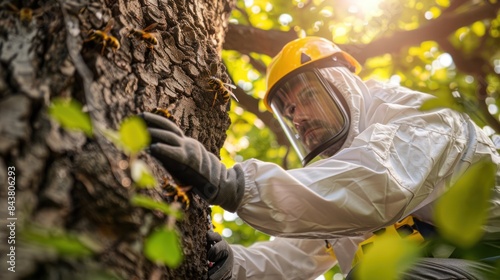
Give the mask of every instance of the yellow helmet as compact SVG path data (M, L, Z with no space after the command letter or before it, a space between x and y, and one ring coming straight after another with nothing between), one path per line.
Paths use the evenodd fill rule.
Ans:
M324 58L332 56L337 54L347 63L350 70L355 73L358 74L361 69L361 65L350 55L343 51L332 42L320 37L307 37L297 39L286 44L277 56L275 56L270 64L267 68L266 81L267 90L264 99L264 103L268 110L272 112L268 98L273 86L284 77L291 72L306 65Z

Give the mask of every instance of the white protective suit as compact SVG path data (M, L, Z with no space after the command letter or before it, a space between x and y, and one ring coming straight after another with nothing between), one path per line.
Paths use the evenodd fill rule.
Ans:
M433 224L432 216L434 200L473 163L483 158L490 158L496 163L500 163L500 158L490 138L465 115L448 109L428 111L419 111L420 104L433 96L405 88L372 81L364 82L344 68L329 68L321 70L324 76L339 88L348 104L351 117L350 131L347 139L338 153L329 158L315 162L303 168L286 171L276 164L251 159L240 163L245 173L245 189L244 196L237 213L244 221L260 231L278 237L272 241L257 243L248 248L238 245L232 245L235 256L233 279L313 279L322 274L338 262L344 274L349 271L358 243L370 236L373 231L390 225L411 214L425 222ZM485 239L500 239L500 189L498 184L491 200L491 217L485 228ZM332 242L337 261L325 252L325 238Z

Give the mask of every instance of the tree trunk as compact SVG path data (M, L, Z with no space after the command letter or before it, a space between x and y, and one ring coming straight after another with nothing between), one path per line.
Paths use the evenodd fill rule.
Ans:
M184 211L184 218L175 224L181 236L184 261L175 269L152 263L143 255L144 238L169 219L166 215L132 205L130 201L133 194L145 194L159 201L171 201L163 193L160 185L152 189L140 189L131 184L129 157L103 136L86 137L83 133L64 130L48 114L47 109L55 97L69 97L83 104L94 125L117 131L124 118L159 107L169 109L173 120L190 136L199 140L210 151L218 155L226 137L225 132L229 125L228 108L221 98L213 107L214 93L209 90L205 77L212 74L224 81L229 80L220 60L220 52L230 12L234 4L230 0L214 1L177 0L173 1L102 0L14 1L9 5L4 3L0 9L0 183L2 230L1 247L2 279L88 279L116 277L120 279L204 279L207 273L206 243L209 209L207 204L191 193L190 207ZM40 230L50 238L71 240L75 238L92 249L92 254L86 257L61 254L66 248L62 245L38 246L26 241L23 233L34 228ZM148 42L129 36L131 29L143 29L153 23L159 23L153 32L159 43L148 49ZM99 38L92 38L92 31L104 31L111 18L115 21L108 34L117 38L120 48L109 43L104 48ZM143 151L138 157L147 163L160 184L169 174L152 158ZM33 10L33 18L23 16L23 7ZM210 65L219 65L217 73L210 72Z

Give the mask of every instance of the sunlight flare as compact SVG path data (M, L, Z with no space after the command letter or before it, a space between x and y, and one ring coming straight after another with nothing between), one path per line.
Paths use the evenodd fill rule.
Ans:
M379 10L379 4L384 0L354 0L352 1L351 2L351 6L349 7L349 11L353 13L361 12L364 14L368 14L373 13Z

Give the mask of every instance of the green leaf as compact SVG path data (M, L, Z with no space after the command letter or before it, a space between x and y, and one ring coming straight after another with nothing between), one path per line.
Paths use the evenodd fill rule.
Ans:
M385 279L389 280L394 279L400 279L400 274L410 268L417 260L420 254L420 248L418 242L408 239L400 238L397 232L395 235L385 234L377 236L371 248L364 256L358 267L359 268L356 274L357 279L365 280L374 279L374 275L376 275L376 279Z
M88 257L94 254L93 247L99 247L95 244L92 244L93 246L86 245L85 239L76 235L61 231L49 230L30 226L23 230L20 235L23 240L30 243L53 250L60 255L75 257Z
M131 177L138 187L145 188L152 188L156 186L157 184L156 180L153 175L148 166L144 161L140 160L134 160L131 164Z
M93 134L93 130L91 122L90 116L82 111L82 105L78 102L72 99L60 98L55 98L49 108L49 115L57 121L64 128L70 130L76 130L84 132L87 136L91 137Z
M147 196L141 195L134 195L131 200L131 202L133 205L141 207L152 210L157 210L162 212L168 215L174 216L177 220L182 218L182 214L180 211L172 210L169 206L169 205L163 202L158 202Z
M495 184L495 177L496 165L488 161L482 161L471 166L463 175L437 202L435 212L435 221L442 237L459 247L464 248L469 248L479 241L483 234L482 226L484 225L487 219L489 203L489 199L494 188Z
M183 255L178 234L174 229L170 229L166 227L161 228L161 229L154 232L146 239L144 249L145 256L150 260L156 263L164 264L171 268L177 268L181 263L183 259Z
M148 146L150 142L150 136L147 130L147 127L143 119L137 116L133 116L128 118L123 121L119 129L120 141L121 144L127 153L128 152L134 154L140 151Z

